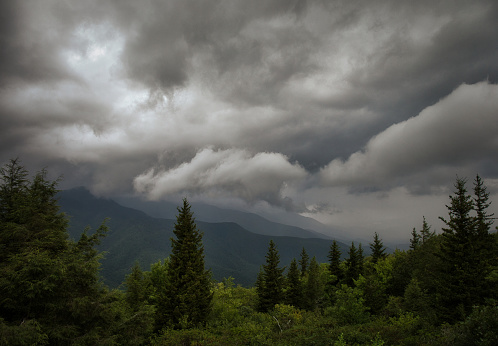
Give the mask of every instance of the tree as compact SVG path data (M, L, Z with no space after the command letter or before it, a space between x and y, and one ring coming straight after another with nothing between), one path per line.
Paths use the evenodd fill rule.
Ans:
M22 334L23 325L37 326L36 331L39 337L51 344L67 344L76 339L91 344L97 339L113 333L112 324L120 319L113 315L115 300L107 298L111 295L101 284L98 274L101 256L95 248L107 231L106 225L102 224L93 235L88 235L85 230L77 242L69 240L67 232L68 221L65 215L61 213L57 204L58 181L48 181L46 169L38 172L29 181L27 172L18 159L13 159L0 169L0 308L1 324L9 325L8 328ZM107 314L108 318L102 321L102 316Z
M374 234L374 238L373 243L369 243L372 254L372 261L374 264L378 262L378 260L386 257L385 250L385 248L382 242L377 233L376 231Z
M168 294L158 307L159 323L164 323L164 326L171 326L182 329L205 324L210 311L212 298L210 278L210 271L205 269L204 256L204 248L202 242L202 234L197 227L187 199L183 199L183 206L179 208L174 230L175 239L171 238L172 250L167 276L166 286Z
M19 159L12 159L0 169L0 178L2 179L2 183L0 187L0 220L2 223L7 222L19 222L25 209L24 206L28 202L27 198L29 182L27 178L28 174L27 170L21 165Z
M435 236L435 232L430 230L432 228L431 227L427 222L425 216L423 216L423 223L422 228L420 231L420 239L422 244L424 244L426 243Z
M421 237L416 230L415 227L414 227L411 233L412 237L410 240L410 248L411 250L415 250L420 246L421 242Z
M319 300L322 296L323 291L320 279L320 267L315 257L314 256L310 262L308 277L306 283L305 289L306 307L307 309L312 311L316 309L318 305Z
M329 262L329 271L332 276L330 283L329 281L329 286L336 286L344 279L344 274L340 266L341 262L341 253L337 241L333 240L332 244L331 244L328 256Z
M291 262L288 270L286 283L287 281L286 300L285 298L287 304L292 305L298 308L303 308L303 301L304 297L303 286L300 276L300 271L299 271L296 259L294 258Z
M308 273L309 257L304 247L303 246L301 253L301 257L299 261L299 262L301 269L301 277L305 277L307 274Z
M266 256L266 264L265 264L258 280L258 311L265 312L272 309L275 305L283 301L283 289L284 279L283 272L285 268L278 267L280 261L278 251L274 242L270 239L268 251Z
M364 273L364 255L363 248L361 243L359 243L357 253L357 258L358 272L358 276Z
M124 284L126 288L125 293L125 299L128 304L132 309L134 311L138 311L141 305L147 301L147 290L144 273L137 262L132 268L131 273L126 276Z
M486 190L478 175L476 179L474 191L476 195L473 199L467 192L465 179L457 178L455 185L456 190L450 198L451 203L447 206L449 213L449 219L440 218L445 224L439 255L443 263L439 275L440 281L437 287L442 320L450 322L461 320L471 312L473 305L482 304L490 294L486 278L491 271L490 260L494 257L490 251L490 246L492 239L489 233L490 217L486 210L488 206ZM472 211L476 211L476 216L471 215Z
M345 280L347 285L351 287L354 285L354 280L358 279L360 272L360 260L359 251L355 245L353 241L348 252L348 257L345 262L346 266ZM361 258L362 260L362 255Z

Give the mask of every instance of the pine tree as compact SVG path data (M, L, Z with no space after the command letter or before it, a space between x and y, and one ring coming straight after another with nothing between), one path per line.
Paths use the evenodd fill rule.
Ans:
M147 299L146 292L147 291L146 286L145 280L144 273L137 262L132 268L131 273L126 276L124 284L126 288L125 293L125 299L128 304L132 309L134 311L138 311L141 305L145 304Z
M89 344L103 333L110 333L111 320L102 321L99 316L108 312L109 302L104 301L107 292L100 283L98 274L101 256L95 248L108 229L104 224L90 237L85 231L77 242L68 240L67 227L68 221L57 205L57 181L49 181L45 170L36 173L30 181L26 170L16 158L1 168L0 199L0 312L1 320L18 327L32 322L39 326L37 332L42 333L49 344L68 344L73 340L84 335Z
M426 243L435 236L435 232L431 231L431 226L429 225L428 224L425 218L425 216L423 216L423 223L422 228L420 231L420 239L422 244L424 244Z
M315 310L318 307L319 301L323 294L323 290L320 279L320 267L315 257L314 256L310 262L308 276L305 289L306 304L306 308L311 311Z
M168 295L158 307L158 327L168 325L178 328L188 328L205 324L211 309L212 294L210 287L210 271L205 269L204 258L204 248L202 244L202 233L198 230L188 201L184 198L182 207L177 209L179 213L173 231L176 239L171 238L172 248L166 284Z
M348 252L348 257L345 262L346 266L345 281L347 285L351 287L354 286L354 280L358 279L360 272L359 273L358 251L353 241Z
M482 278L487 278L491 273L493 269L498 267L498 249L494 235L490 233L491 227L495 218L493 213L489 214L487 210L490 207L491 203L487 189L479 175L477 175L474 181L474 193L473 202L475 214L476 227L473 251L473 255L476 269L475 270L478 276ZM481 287L481 296L487 297L495 299L498 298L498 293L492 283L485 279Z
M283 289L284 279L283 272L285 268L280 268L279 263L280 261L278 251L274 242L270 239L268 251L266 257L266 264L265 264L258 280L258 311L265 312L272 309L277 304L281 303L283 300Z
M361 243L359 243L357 253L358 274L358 277L364 273L364 253L363 248Z
M442 321L454 322L465 318L471 311L473 305L481 304L490 293L487 287L486 277L491 269L489 262L491 253L487 250L491 239L489 235L490 220L486 210L489 205L485 189L480 178L476 178L475 191L476 196L473 200L465 188L466 180L457 178L455 185L455 195L450 197L451 204L447 206L449 213L449 220L439 217L445 224L439 255L443 263L439 277L440 282L437 288ZM471 211L476 211L477 216L472 216Z
M412 250L416 250L421 244L421 237L418 233L414 227L411 233L412 237L410 240L410 249Z
M286 296L286 303L294 306L298 308L303 308L303 298L304 300L303 291L303 285L300 276L300 271L299 271L296 259L294 258L291 262L287 275L287 288L285 296Z
M301 269L301 277L305 277L307 274L308 273L309 257L304 247L303 246L301 253L301 257L299 261L299 262Z
M374 238L373 243L369 243L372 254L372 261L374 264L378 262L378 260L386 257L385 250L385 248L382 242L377 233L376 231L374 234Z
M332 244L331 244L328 256L329 262L329 271L332 276L332 280L329 283L329 289L331 285L333 287L338 285L344 278L344 274L340 266L341 262L341 253L337 241L333 240Z

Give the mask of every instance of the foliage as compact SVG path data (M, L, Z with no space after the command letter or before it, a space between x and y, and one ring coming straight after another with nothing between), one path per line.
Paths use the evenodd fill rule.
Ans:
M270 240L268 250L266 257L266 263L263 267L263 270L259 278L257 287L258 299L258 311L265 312L272 309L277 304L282 302L284 297L283 295L284 279L283 272L285 268L278 267L280 262L277 248L273 240Z
M450 328L449 331L451 331L447 337L447 342L453 345L498 345L498 306L478 306L474 307L471 314L462 322Z
M361 245L352 244L345 261L340 261L340 252L335 240L330 247L328 263L318 263L315 256L310 260L303 247L300 261L292 260L285 278L275 242L271 241L255 288L235 286L233 277L211 283L209 272L204 269L202 238L186 200L179 212L172 241L172 257L152 264L149 271L142 271L137 261L126 277L121 290L110 290L101 283L99 273L102 256L95 248L108 232L106 221L92 233L87 228L76 242L67 237L67 217L60 212L56 202L57 182L49 181L44 170L27 179L29 175L16 158L0 169L0 345L91 345L95 344L116 345L227 345L494 345L498 343L498 313L496 301L498 234L490 233L493 217L487 210L491 202L482 180L477 175L474 185L474 198L466 193L465 180L457 179L455 195L450 197L449 217L442 235L436 235L424 218L421 231L415 231L411 250L386 254L377 233L371 245L372 256L364 260Z
M358 288L353 288L343 284L340 289L336 293L336 301L335 305L325 310L325 314L333 317L340 325L351 325L360 324L368 321L369 317L368 309L364 304L364 299L361 292Z
M337 286L344 278L344 274L342 269L340 265L341 263L341 253L337 241L333 239L332 245L331 243L330 250L328 255L329 263L329 271L332 276L331 280L328 284L329 290L333 287Z
M174 228L175 239L171 239L172 245L172 252L167 272L167 280L162 283L165 287L166 294L159 297L161 298L157 303L157 326L171 326L175 328L188 328L206 323L211 307L212 294L210 290L210 272L205 269L204 262L204 249L202 243L202 233L198 230L188 201L184 198L182 207L177 209L179 213Z
M447 206L449 213L449 219L441 218L446 226L443 230L443 236L438 256L443 260L438 268L439 283L436 288L439 301L438 310L443 321L453 322L464 319L470 312L473 305L483 304L486 297L490 296L491 292L485 278L489 275L492 269L491 263L496 262L496 255L492 252L493 237L489 232L491 215L487 215L486 208L490 205L487 201L488 195L478 175L475 184L475 199L467 194L466 180L458 178L455 184L455 195L450 197L451 204ZM474 210L476 215L471 215Z
M374 234L374 238L373 242L369 244L372 253L371 255L372 261L375 265L378 261L379 260L386 257L385 250L386 250L381 239L379 237L376 231Z
M305 305L306 309L310 310L314 310L319 307L320 301L323 296L324 290L320 275L320 267L314 256L310 263L309 272L305 287Z
M304 247L303 246L301 253L301 257L299 261L299 263L301 270L301 276L304 277L307 275L308 271L309 260L309 256L306 251Z
M301 279L299 270L297 264L297 260L293 259L290 264L286 279L287 287L285 291L285 299L286 303L294 306L300 308L304 307L305 304L304 299L304 288L303 283Z

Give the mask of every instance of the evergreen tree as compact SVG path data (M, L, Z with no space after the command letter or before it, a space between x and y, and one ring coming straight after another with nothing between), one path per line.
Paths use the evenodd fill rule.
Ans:
M294 258L291 262L287 275L287 279L286 302L287 304L292 305L298 308L303 308L303 285L300 276L300 271L299 271L296 259Z
M431 228L430 224L429 226L425 218L425 216L423 216L423 223L422 228L420 232L420 239L422 244L424 244L426 243L435 236L435 232L430 230Z
M27 198L29 182L27 178L28 174L27 170L21 165L19 159L12 159L0 169L0 176L2 183L0 186L0 221L4 224L9 222L22 223L22 216L26 215L25 210L25 206L28 202Z
M364 273L364 255L363 248L361 243L359 243L357 253L357 257L358 273L358 277Z
M323 291L320 279L320 267L315 257L314 256L310 262L308 276L305 289L306 305L306 309L313 311L318 307L319 303L319 299L322 297Z
M301 277L305 277L307 274L308 273L309 257L304 247L303 246L301 253L301 257L299 261L299 262L301 269Z
M411 233L412 237L410 240L410 248L411 250L415 250L420 246L421 242L421 237L418 233L414 227Z
M205 324L206 320L211 309L212 293L211 294L210 271L205 270L204 257L204 248L202 244L202 233L198 230L188 201L184 198L182 207L177 209L179 213L173 231L176 239L171 238L172 250L167 276L166 286L168 294L158 307L159 325L168 325L178 328L187 328Z
M449 219L440 218L445 224L439 255L443 262L439 276L440 280L437 289L442 320L452 322L461 320L470 313L473 305L482 304L489 295L486 278L491 270L489 263L490 254L487 250L491 239L488 232L490 224L486 210L489 205L485 189L480 178L476 178L475 191L476 195L474 200L467 193L466 180L457 178L455 185L455 195L450 197L451 204L447 206L449 213ZM473 210L477 211L477 216L470 215Z
M372 261L374 264L378 262L378 260L386 257L385 250L385 248L382 242L377 233L376 231L374 234L374 238L373 243L369 243L372 254Z
M131 273L126 276L124 284L126 288L125 293L125 299L129 306L135 311L139 310L140 306L147 301L147 291L144 273L137 262L132 268Z
M265 312L272 309L277 304L281 303L283 300L283 289L284 279L283 272L285 268L280 268L279 263L280 261L278 251L274 242L270 239L268 251L266 257L266 264L262 266L264 267L258 278L258 311Z
M47 172L43 170L35 174L31 181L27 179L28 173L16 158L0 169L1 180L0 189L0 278L0 324L7 323L13 328L21 327L24 323L38 325L37 333L51 344L67 344L78 338L88 343L92 343L104 334L112 333L111 320L100 320L102 314L110 313L112 303L105 300L108 294L99 281L100 255L94 248L106 233L107 228L104 223L91 237L85 231L77 242L69 241L67 231L68 222L65 215L59 211L56 198L58 181L47 181Z
M331 244L328 256L329 262L329 271L332 276L330 283L329 281L329 285L334 287L338 285L344 278L344 274L340 266L341 262L341 253L337 241L333 240L332 244Z
M493 235L490 231L495 218L493 213L489 214L487 210L490 207L491 203L487 189L479 175L477 175L474 181L474 193L473 202L474 206L476 225L473 253L476 269L475 269L479 276L486 278L482 284L482 291L480 295L494 299L498 298L498 292L491 281L486 280L493 270L498 267L498 245Z
M354 280L358 279L360 272L359 273L358 251L353 241L348 251L348 257L345 261L346 268L345 279L346 284L351 287L354 285Z

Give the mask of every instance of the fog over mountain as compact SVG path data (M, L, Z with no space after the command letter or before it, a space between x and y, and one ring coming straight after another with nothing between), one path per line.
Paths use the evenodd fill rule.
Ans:
M191 201L291 220L297 215L311 217L332 229L341 229L350 237L370 238L376 231L384 240L406 241L413 227L421 228L423 215L437 231L441 226L437 216L447 216L446 205L456 176L472 178L480 174L492 195L491 200L498 201L498 27L498 4L495 0L416 2L382 0L364 1L281 0L259 1L190 1L41 0L35 1L2 1L0 7L0 164L18 156L29 170L47 168L53 178L63 174L62 188L84 185L97 195L111 197L134 197L178 203L184 195ZM490 210L498 214L497 201Z

